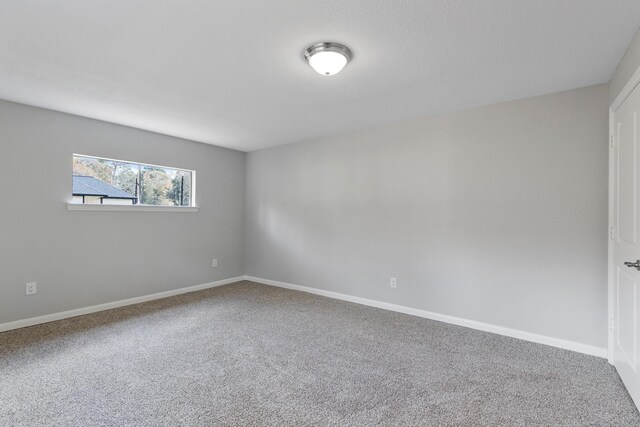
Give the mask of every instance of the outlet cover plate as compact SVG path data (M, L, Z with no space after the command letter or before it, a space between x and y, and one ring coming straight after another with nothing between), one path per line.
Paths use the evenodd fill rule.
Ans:
M26 295L33 295L37 293L37 283L35 282L28 282L30 283L26 283Z

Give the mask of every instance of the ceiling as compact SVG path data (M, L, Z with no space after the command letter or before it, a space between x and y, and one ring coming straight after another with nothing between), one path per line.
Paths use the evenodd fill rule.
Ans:
M351 0L1 0L0 5L0 98L245 151L328 136L408 119L607 82L640 24L640 0ZM310 44L325 40L342 42L351 48L355 57L340 74L329 78L316 74L303 60L303 50Z

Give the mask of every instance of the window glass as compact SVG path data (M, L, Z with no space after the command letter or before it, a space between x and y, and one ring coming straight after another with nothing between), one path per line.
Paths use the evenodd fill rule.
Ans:
M105 204L167 206L192 206L193 200L193 179L195 171L123 161L77 155L73 155L73 192L72 199L73 203L90 204Z

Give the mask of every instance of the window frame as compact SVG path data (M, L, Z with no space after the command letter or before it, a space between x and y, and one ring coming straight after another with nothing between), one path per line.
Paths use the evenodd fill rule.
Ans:
M126 205L90 204L77 203L73 201L73 189L70 189L70 198L67 202L67 209L73 211L118 211L159 212L199 212L199 207L197 204L196 192L197 184L196 180L197 172L192 169L184 168L173 166L165 166L156 164L117 159L77 153L72 153L72 165L71 169L73 178L73 159L76 157L82 157L92 159L126 163L138 166L140 168L147 166L153 168L171 169L181 171L191 172L190 206L184 206L157 205L139 204Z

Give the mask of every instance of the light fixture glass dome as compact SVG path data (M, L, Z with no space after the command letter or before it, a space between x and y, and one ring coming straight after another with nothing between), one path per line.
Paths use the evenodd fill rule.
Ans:
M305 50L305 57L311 67L317 72L322 75L329 76L336 74L342 70L352 57L351 51L345 46L338 43L330 42L321 42L313 45Z

